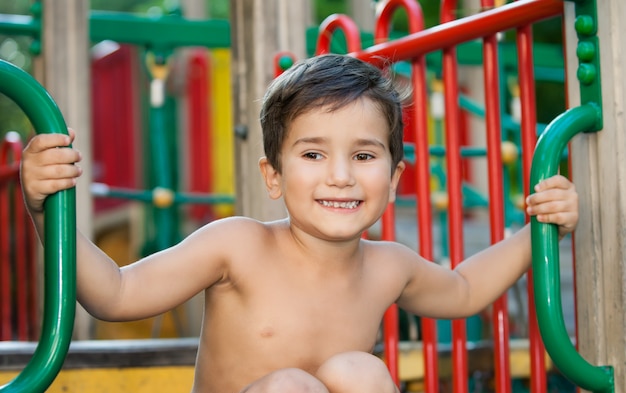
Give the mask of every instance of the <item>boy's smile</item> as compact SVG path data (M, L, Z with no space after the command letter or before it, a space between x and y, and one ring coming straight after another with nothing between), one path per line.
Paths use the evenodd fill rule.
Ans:
M320 200L319 203L326 207L340 209L354 209L359 206L360 202L361 201L338 201Z
M385 118L375 104L370 99L361 99L333 111L325 107L314 109L298 116L288 126L288 132L281 150L282 173L278 173L263 159L261 165L271 198L283 197L287 208L292 226L310 235L328 240L345 240L359 238L362 233L378 220L389 203L395 201L395 192L404 164L399 164L397 168L391 168L392 162L389 146L389 130Z

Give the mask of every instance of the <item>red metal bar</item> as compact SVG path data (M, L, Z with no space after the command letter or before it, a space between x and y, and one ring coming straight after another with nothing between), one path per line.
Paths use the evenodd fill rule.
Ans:
M14 281L12 275L12 234L14 230L12 223L11 203L13 198L10 192L12 188L17 188L19 166L18 161L20 158L22 145L19 140L8 134L0 145L0 228L4 228L0 234L0 282L1 286L0 293L1 298L0 305L0 315L2 320L0 323L0 340L4 341L11 340L14 336L12 321L13 301L12 290ZM21 196L13 200L13 203L21 203ZM15 267L19 271L21 266ZM20 220L16 216L15 221Z
M107 50L95 51L91 64L91 109L93 168L93 181L103 183L110 186L139 188L137 173L141 173L142 155L137 153L142 151L136 148L141 122L136 72L139 68L137 64L137 49L127 45L113 46ZM121 199L97 198L94 201L94 211L96 215L130 203Z
M501 148L500 83L498 60L498 44L496 35L491 35L483 39L484 88L485 94L485 112L487 135L488 184L489 198L490 236L491 245L504 239L504 198L502 186L503 177ZM510 393L511 389L509 334L509 326L507 297L506 293L495 301L492 307L492 319L494 347L495 380L496 392ZM493 0L482 0L480 5L484 8L490 8L494 6Z
M383 317L384 349L384 356L391 376L398 387L400 383L399 376L398 362L399 350L398 346L399 338L399 318L397 306L394 304L387 309ZM395 210L393 204L389 204L382 218L382 239L388 241L395 241Z
M522 163L524 193L525 197L529 194L530 180L530 169L536 141L536 110L532 42L532 28L529 24L517 29L518 70L520 90L521 114L521 125ZM545 371L545 350L538 327L537 318L534 306L534 285L532 273L532 269L527 273L528 293L528 317L531 370L531 393L545 393L547 388L547 379ZM526 216L527 223L530 217Z
M11 264L10 241L10 220L9 216L10 212L8 189L8 181L3 181L0 185L0 226L3 230L0 233L0 341L7 341L12 339L11 294ZM11 177L10 174L18 172L14 170L11 172L5 167L3 172L5 172L2 178L7 179ZM0 168L6 163L0 162Z
M406 131L414 136L415 144L415 176L417 199L417 216L420 254L427 260L433 260L432 233L432 218L430 200L430 175L428 143L428 107L425 58L419 55L411 60L411 80L413 92L413 119L411 123L412 129ZM392 0L387 2L377 15L375 29L375 43L381 43L387 41L390 33L392 16L398 8L403 8L407 14L410 33L416 33L424 29L423 14L419 3L412 0ZM436 325L434 320L427 318L421 318L424 362L427 366L424 371L425 393L438 393L438 367Z
M28 308L26 312L29 316L29 324L28 335L30 341L35 341L40 335L39 311L38 307L37 276L37 269L36 248L38 244L34 227L29 216L25 212L25 222L27 223L25 226L25 243L27 274L29 286ZM23 200L21 194L19 200Z
M351 54L356 57L380 66L396 61L406 60L448 47L507 30L512 29L562 14L563 5L561 0L522 0L477 14L448 22L421 32L414 33L390 42L382 43Z
M483 38L489 47L490 37L504 30L518 29L518 56L520 60L520 83L522 106L522 132L524 187L528 187L529 169L535 142L534 75L532 68L532 36L529 25L538 21L563 14L562 0L522 0L455 21L456 1L444 1L441 16L442 25L423 31L414 32L397 40L377 44L364 50L352 50L348 44L350 55L382 67L396 61L415 59L434 51L443 50L443 64L446 119L446 138L449 206L450 258L453 267L463 259L461 184L461 165L459 140L460 124L458 102L458 88L455 45L476 39ZM467 364L465 320L452 322L453 342L454 393L467 393ZM539 336L534 311L531 306L529 313L531 343L532 393L545 391L545 370L543 345ZM331 19L326 27L320 29L317 54L327 53L333 28L328 28L337 22ZM497 361L498 381L504 381L508 362L501 359L507 351L506 345L501 341L495 344L500 347ZM500 311L493 315L501 337L508 337L507 322ZM501 224L496 221L491 224L493 229L492 242L503 235L498 229ZM422 237L431 230L420 226L420 250L427 239ZM492 154L500 151L498 138L491 136L490 144L498 143L498 148L491 147ZM531 291L529 295L529 304L535 303ZM489 57L492 50L487 47L485 55ZM428 157L416 151L416 157ZM415 120L416 128L420 127L421 121ZM497 173L490 173L490 178L497 178ZM422 253L432 254L432 250L426 249ZM511 388L507 387L499 387L501 392ZM428 174L420 176L422 180L428 178ZM529 274L529 286L532 286L532 278ZM422 214L420 224L425 220ZM347 38L354 33L346 33ZM421 105L415 105L417 111ZM498 209L497 205L491 209Z
M28 218L25 207L22 202L22 195L20 185L18 182L13 191L13 204L15 213L14 222L14 236L15 244L14 248L15 262L15 286L16 308L19 311L16 313L17 321L17 339L23 341L29 340L29 322L30 313L28 312L30 291L34 277L29 277L28 270L26 226Z
M353 20L346 16L339 14L333 14L325 19L322 23L319 28L318 38L315 55L319 55L331 52L330 45L334 31L337 29L341 29L344 33L348 52L355 52L361 50L361 45L360 32L358 27Z
M27 241L27 224L30 220L25 208L23 201L19 176L16 176L13 189L13 195L10 203L13 207L14 212L13 221L13 229L15 273L14 287L16 316L17 320L16 329L16 338L22 341L26 341L33 338L29 333L29 327L35 321L30 319L31 315L29 311L29 297L35 295L31 293L30 288L34 286L35 277L28 274L29 272L27 249L29 245ZM21 160L22 144L19 139L9 141L5 141L5 150L3 148L4 162L8 162L7 156L11 153L12 157L12 163L17 167Z
M211 152L211 120L212 114L210 102L211 96L209 89L210 83L210 61L205 49L196 49L190 55L188 61L187 84L188 110L189 127L188 131L189 139L189 156L190 190L197 192L210 192L212 187ZM198 220L205 220L209 214L210 210L208 206L195 205L190 208L191 215Z
M459 89L458 78L458 66L455 46L449 46L443 48L443 74L445 118L446 153L447 178L446 182L449 202L448 213L449 253L452 269L464 260L463 235L462 172L460 153L460 137L461 131L460 110L458 102ZM468 374L466 319L457 319L452 321L452 337L453 391L457 393L468 393L468 388L467 378ZM453 23L456 0L443 0L440 19L442 24Z

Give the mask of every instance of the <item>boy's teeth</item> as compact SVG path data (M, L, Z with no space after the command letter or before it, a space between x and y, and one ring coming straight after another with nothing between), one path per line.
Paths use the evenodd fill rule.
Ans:
M334 201L321 201L322 206L337 208L342 208L353 209L357 207L359 203L357 202L359 201L342 202Z

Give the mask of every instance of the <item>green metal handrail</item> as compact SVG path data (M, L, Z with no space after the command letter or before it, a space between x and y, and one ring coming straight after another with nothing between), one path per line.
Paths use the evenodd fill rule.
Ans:
M577 352L571 341L566 329L562 313L560 286L558 235L558 227L554 224L539 223L535 217L531 217L533 273L537 318L546 349L556 366L566 378L582 388L593 392L610 393L614 392L614 379L612 366L592 366ZM578 133L592 131L596 129L600 111L597 105L589 103L569 110L558 117L549 125L538 141L532 162L531 175L531 189L539 182L557 173L562 153L569 141Z
M75 192L73 188L50 196L45 200L44 249L44 303L42 327L39 343L29 363L13 380L0 387L0 392L38 393L46 390L54 380L62 366L69 347L73 330L76 304L76 227ZM37 133L67 133L67 127L59 109L54 101L41 85L32 76L13 65L0 59L0 91L17 104L30 120Z

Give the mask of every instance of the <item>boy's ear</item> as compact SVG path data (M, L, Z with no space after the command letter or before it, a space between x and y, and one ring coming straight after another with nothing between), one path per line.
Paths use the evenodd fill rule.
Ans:
M406 167L406 164L401 160L397 165L392 175L390 186L389 199L389 203L395 202L396 197L396 193L401 175Z
M271 165L266 157L262 157L259 161L259 165L269 196L273 199L277 199L281 197L282 193L280 177L281 177L280 173Z

